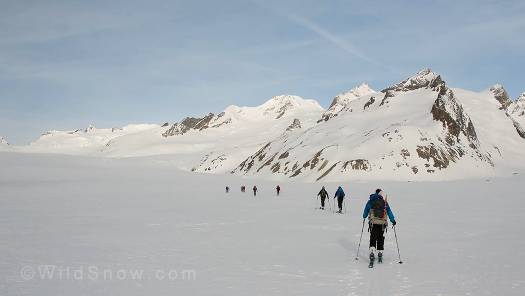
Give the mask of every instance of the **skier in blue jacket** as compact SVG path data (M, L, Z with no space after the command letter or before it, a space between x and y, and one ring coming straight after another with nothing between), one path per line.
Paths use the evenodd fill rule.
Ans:
M345 194L342 187L340 185L335 193L334 198L334 199L337 197L338 206L339 210L337 213L342 213L343 202L345 195Z
M375 258L375 252L377 249L379 262L382 262L382 253L384 249L384 231L388 226L387 215L392 225L396 225L395 217L388 203L384 198L384 193L381 189L377 189L375 193L371 195L365 207L363 214L363 219L369 218L370 244L370 260L373 262Z

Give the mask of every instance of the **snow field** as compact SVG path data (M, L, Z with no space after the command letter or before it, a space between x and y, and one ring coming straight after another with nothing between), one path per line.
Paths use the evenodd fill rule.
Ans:
M338 183L323 184L281 183L281 197L275 197L275 183L227 176L188 173L177 170L168 162L147 158L121 159L87 158L70 156L0 153L0 251L3 255L0 264L0 295L350 295L523 295L525 282L522 275L525 270L525 240L522 236L525 206L522 173L503 179L444 182L348 182L341 184L346 191L348 212L345 216L318 210L317 193L324 184L332 197ZM378 187L384 188L398 222L397 229L403 265L398 264L393 231L388 229L384 263L368 270L367 257L368 234L365 229L359 261L354 261L362 224L362 211L369 194ZM195 270L195 280L139 280L41 279L23 280L20 273L24 266L54 265L73 268L92 266L113 270L121 269L156 270ZM260 190L254 199L250 190L255 183ZM240 184L247 185L247 193L240 194ZM230 195L223 192L226 185L231 187Z

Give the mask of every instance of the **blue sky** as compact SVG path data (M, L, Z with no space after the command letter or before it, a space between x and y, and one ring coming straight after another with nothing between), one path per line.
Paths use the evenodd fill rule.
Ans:
M325 108L335 95L364 81L379 90L408 76L427 66L442 75L450 86L482 91L495 83L502 83L514 99L525 90L525 1L517 1L271 1L254 0L250 1L156 1L48 1L0 0L0 134L14 144L25 144L49 129L73 129L93 124L98 127L110 127L143 122L153 123L174 122L185 116L220 111L230 104L245 105L258 105L275 95L287 93L318 100Z

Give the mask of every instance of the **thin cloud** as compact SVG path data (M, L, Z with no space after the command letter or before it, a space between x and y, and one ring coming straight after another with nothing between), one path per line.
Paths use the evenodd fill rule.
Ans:
M289 20L314 33L333 44L339 48L356 57L371 64L381 67L389 71L395 73L399 73L388 66L369 56L365 54L359 49L357 47L346 40L328 31L322 27L315 23L303 17L293 14L288 16Z

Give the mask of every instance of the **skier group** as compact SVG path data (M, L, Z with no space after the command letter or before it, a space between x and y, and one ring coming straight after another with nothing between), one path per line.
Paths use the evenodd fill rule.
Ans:
M389 219L393 226L399 258L399 263L402 263L399 252L399 247L397 244L397 235L395 231L396 219L387 201L387 197L383 190L377 188L369 197L363 211L363 225L356 257L357 261L366 219L368 218L368 230L370 234L369 249L369 258L370 260L369 267L372 268L377 257L378 263L382 263L385 237L385 231L387 231ZM343 188L339 186L336 191L333 198L337 200L338 209L337 213L342 214L343 210L345 195ZM324 185L317 195L320 199L321 204L319 209L324 210L326 205L326 199L329 203L329 195ZM255 184L252 189L254 198L256 197L258 189ZM278 184L275 188L277 196L279 196L281 189ZM241 192L246 192L246 186L242 185L240 188ZM230 193L230 186L225 186L226 193Z
M388 219L392 223L395 235L396 235L396 246L397 244L397 235L395 232L395 228L396 222L395 217L388 203L386 194L380 189L376 189L375 193L371 194L365 206L362 217L363 217L363 227L361 233L356 260L358 260L359 249L366 219L368 218L368 230L370 234L369 248L370 252L369 257L370 260L369 267L372 268L377 256L378 263L382 263L384 247L384 242L385 238L384 234L388 227ZM339 186L334 195L334 199L337 198L338 209L337 213L342 213L345 195L343 188ZM321 203L320 209L325 210L325 200L330 197L324 185L317 195L320 199ZM399 255L399 263L403 263L402 262ZM398 256L399 254L399 246L398 248Z
M254 185L252 189L253 193L253 196L256 197L258 189L256 185ZM281 189L279 185L277 185L275 189L276 191L277 196L281 195L280 194ZM240 191L243 193L247 192L246 191L246 186L242 185L240 188ZM230 187L228 186L225 187L225 192L228 193L230 192Z

